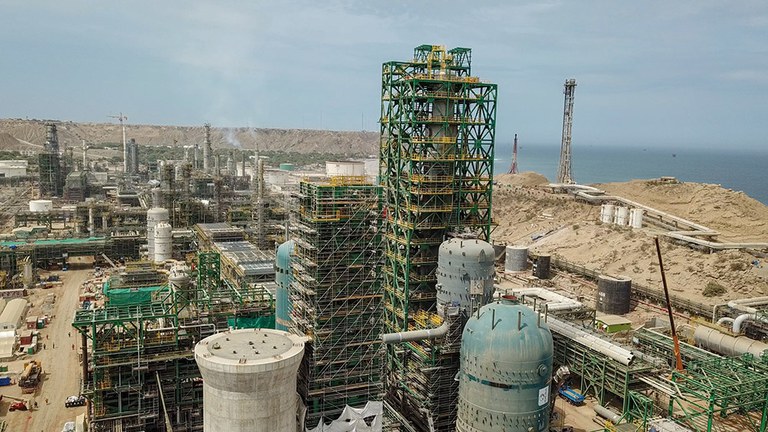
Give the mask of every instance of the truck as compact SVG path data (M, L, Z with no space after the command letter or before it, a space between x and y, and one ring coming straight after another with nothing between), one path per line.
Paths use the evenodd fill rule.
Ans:
M24 364L24 369L18 380L18 384L22 389L22 393L34 393L42 377L42 367L40 362L36 360L32 360Z
M570 403L573 405L578 406L582 404L585 400L585 396L566 385L562 385L558 390L558 393Z
M0 395L0 402L4 399L9 399L14 402L11 402L8 410L12 412L13 411L26 411L31 408L31 404L29 400L10 396L6 395Z

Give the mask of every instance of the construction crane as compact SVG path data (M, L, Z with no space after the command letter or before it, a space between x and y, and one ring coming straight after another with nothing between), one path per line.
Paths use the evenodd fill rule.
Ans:
M659 263L666 303L666 306L668 313L674 346L674 352L676 363L676 370L681 371L683 370L679 339L677 334L668 290L662 258L659 240L658 237L655 237L655 244Z
M128 116L124 116L122 112L120 112L119 115L110 115L107 117L116 119L120 122L122 130L123 157L124 172L126 175L129 171L129 159L127 146L126 139L126 133L124 121L128 120Z
M573 116L574 93L575 93L576 79L569 79L565 81L564 98L564 110L560 159L557 175L557 182L563 184L571 184L575 183L572 173L571 150L571 143Z
M513 156L510 168L508 172L508 174L517 174L518 172L517 160L518 150L518 135L516 134L514 135L513 150Z

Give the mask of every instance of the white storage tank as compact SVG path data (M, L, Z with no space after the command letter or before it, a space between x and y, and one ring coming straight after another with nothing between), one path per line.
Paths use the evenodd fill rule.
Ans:
M297 430L297 372L303 356L305 338L287 332L271 329L242 329L215 334L204 339L195 346L195 358L203 379L203 414L204 432L265 432L288 431L293 432Z
M601 207L601 211L600 220L602 223L609 224L613 223L614 213L614 204L603 204Z
M154 246L155 226L159 223L169 221L169 214L168 210L163 208L153 207L147 211L147 231L148 253L148 257L153 260L154 256Z
M341 176L365 176L365 161L326 161L326 174L328 177Z
M627 207L619 206L616 210L616 218L615 223L620 226L624 226L628 225L628 222L629 210Z
M634 208L630 210L630 226L634 229L638 229L642 228L644 211L638 208Z
M155 226L154 243L154 262L160 264L172 258L172 228L170 224L166 222L160 222Z
M49 212L53 210L53 202L50 200L30 200L29 203L29 212Z

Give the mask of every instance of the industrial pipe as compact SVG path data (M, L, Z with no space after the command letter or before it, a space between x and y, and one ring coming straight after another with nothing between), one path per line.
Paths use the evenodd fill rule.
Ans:
M722 317L715 323L718 325L727 324L731 324L731 326L734 322L734 319L729 317Z
M557 319L550 316L546 319L551 331L568 338L573 341L603 354L608 357L621 363L626 366L630 365L634 360L634 355L631 351L596 336L563 321Z
M763 297L749 298L746 299L734 300L727 303L728 307L749 314L754 314L758 312L756 308L751 306L756 306L768 304L768 295Z
M517 289L513 290L513 294L519 296L535 296L545 300L549 311L561 311L575 309L583 307L582 303L565 296L543 288L527 288L523 289ZM495 289L502 289L495 285Z
M696 344L709 350L727 356L739 356L745 353L750 353L757 357L762 356L765 350L768 350L768 344L754 340L744 336L736 337L723 333L716 329L703 326L698 326L694 334L694 339Z
M596 414L610 421L611 423L616 424L621 420L621 415L601 405L595 405L593 408Z
M766 317L759 315L755 313L748 313L737 316L737 318L733 320L733 326L732 330L734 334L740 334L742 325L743 325L744 321L749 320L759 321L764 322L768 322L768 318L767 320Z
M432 329L416 330L412 331L384 334L382 334L381 338L383 342L388 344L438 338L446 335L450 326L444 321L439 327Z

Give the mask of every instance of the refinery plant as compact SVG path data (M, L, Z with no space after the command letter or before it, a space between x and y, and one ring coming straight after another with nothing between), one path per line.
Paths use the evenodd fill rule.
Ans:
M126 115L117 115L123 134L121 165L105 174L94 170L83 141L81 163L60 150L57 123L47 124L35 199L13 216L13 232L0 240L0 344L2 361L21 367L5 397L33 418L53 404L72 417L71 430L101 432L369 432L767 431L768 427L768 297L758 297L710 307L647 284L630 276L596 273L522 244L498 244L491 236L498 223L493 219L497 86L475 74L493 60L480 58L474 71L471 48L420 45L408 59L383 62L381 76L380 147L372 164L362 160L327 161L324 172L283 164L275 166L256 149L221 150L206 123L202 142L184 143L184 158L139 163L140 146L125 133ZM571 150L575 79L566 80L559 181L548 186L553 192L594 206L602 224L629 231L652 228L669 234L665 239L701 249L718 250L708 228L574 182ZM66 371L35 358L57 344L77 357L77 369ZM56 316L59 299L43 290L62 286L77 294L72 315ZM66 380L73 393L65 402L51 399L48 378ZM40 332L65 320L64 342ZM641 323L626 317L640 306L649 308ZM763 244L732 244L733 248L768 250ZM4 411L11 432L23 423ZM63 426L50 417L45 430L59 430ZM510 174L517 174L517 137Z

